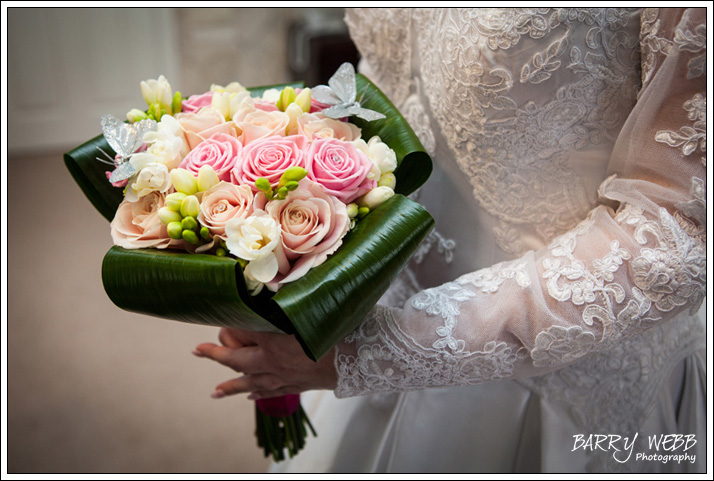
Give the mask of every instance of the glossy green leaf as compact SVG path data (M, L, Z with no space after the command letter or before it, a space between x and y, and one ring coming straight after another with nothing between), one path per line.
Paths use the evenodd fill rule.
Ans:
M173 250L143 249L125 249L114 245L105 256L102 267L102 279L106 293L117 307L130 311L164 318L192 323L236 328L264 332L281 332L277 325L285 327L282 320L276 318L272 324L249 307L251 302L244 283L240 264L233 258L202 254L194 254Z
M398 161L398 167L394 174L397 178L396 192L407 195L412 193L425 183L432 171L432 162L410 125L388 98L370 81L363 74L356 74L357 96L361 101L362 107L379 112L386 115L385 119L369 122L357 117L351 117L350 121L362 129L362 136L366 141L373 136L377 135L394 150Z
M108 181L105 172L113 170L113 166L100 162L97 157L105 158L103 154L97 149L100 148L113 157L114 152L101 134L71 151L64 154L64 162L76 182L89 200L100 213L109 221L113 219L116 211L123 198L123 189L114 187Z

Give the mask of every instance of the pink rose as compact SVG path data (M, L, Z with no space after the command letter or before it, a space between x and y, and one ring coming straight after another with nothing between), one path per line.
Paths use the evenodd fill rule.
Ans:
M233 122L226 122L224 116L217 110L211 107L201 109L198 113L180 113L175 116L184 131L190 149L194 149L200 143L217 133L222 133L238 137L237 128Z
M225 226L228 221L235 218L247 218L253 211L253 206L254 198L253 193L249 186L245 185L237 185L226 182L221 182L204 192L200 204L200 212L198 216L198 221L209 229L212 234L226 240L225 231Z
M231 181L236 184L248 184L256 193L255 181L261 177L267 178L273 188L278 185L280 177L287 168L293 166L305 167L305 153L307 146L307 139L303 136L296 135L284 137L275 136L253 142L243 147L243 153L231 173Z
M328 194L333 195L346 204L350 203L376 186L376 181L368 178L369 173L372 168L372 163L367 155L357 149L352 143L331 138L319 139L314 139L308 151L306 167L308 171L308 178L322 185Z
M197 176L199 169L204 165L208 165L212 167L221 181L230 181L231 175L231 171L239 158L243 149L242 145L236 137L222 133L217 133L202 142L192 150L189 153L180 163L179 167L187 170Z
M214 92L207 92L207 93L196 95L192 95L187 99L182 101L182 112L194 113L204 107L210 106Z
M169 247L182 245L183 241L169 238L166 228L160 221L158 215L158 210L164 206L165 194L155 191L139 198L136 202L123 201L119 206L114 218L111 223L111 234L114 244L127 249L150 248L163 249Z
M240 120L236 120L236 124L242 133L241 136L244 146L255 141L274 136L286 136L286 130L290 122L290 118L285 112L279 111L272 111L256 110L247 114Z
M258 98L254 99L254 105L256 109L268 112L279 111L277 105L273 102L268 101Z
M319 102L313 98L311 98L311 108L309 113L316 113L321 112L321 111L330 107L330 105Z
M333 196L327 194L321 186L307 179L303 179L296 190L289 192L285 200L275 200L265 203L265 196L261 194L256 198L256 208L263 209L282 227L282 241L275 250L278 263L278 274L272 282L266 284L270 290L277 291L282 284L294 281L303 276L312 268L321 264L338 249L344 236L349 230L350 221L345 204Z

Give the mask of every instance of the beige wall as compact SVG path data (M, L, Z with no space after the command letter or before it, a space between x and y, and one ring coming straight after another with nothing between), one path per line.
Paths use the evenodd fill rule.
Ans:
M253 438L253 404L240 396L215 401L209 397L216 383L238 376L228 369L190 354L197 343L216 340L217 328L190 325L128 313L114 307L102 289L100 274L102 258L111 245L108 223L90 206L62 163L61 150L53 150L41 155L12 155L7 165L7 244L7 468L9 473L185 473L262 472L267 465ZM286 25L299 14L296 10L232 9L190 10L173 11L179 33L181 65L176 86L186 92L203 90L212 82L240 81L247 84L282 82L290 76L286 66Z
M69 149L99 132L99 119L108 112L122 118L127 111L144 104L139 87L139 81L165 75L174 89L186 95L205 92L212 83L224 84L237 80L248 87L293 81L288 64L289 26L297 21L312 29L325 28L347 30L342 20L343 8L207 8L203 9L137 8L13 8L8 10L8 148L11 153L25 155Z

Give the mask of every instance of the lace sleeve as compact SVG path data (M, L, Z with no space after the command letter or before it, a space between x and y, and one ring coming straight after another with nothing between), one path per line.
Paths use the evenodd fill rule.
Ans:
M599 188L601 201L576 228L555 239L548 247L517 259L464 275L456 280L415 295L401 310L377 306L366 321L337 347L336 362L339 375L338 398L377 392L472 384L485 381L533 376L557 369L592 353L602 351L685 310L697 311L706 294L706 16L705 9L666 10L661 16L643 12L641 36L643 86L636 103L618 138L609 165L610 176Z

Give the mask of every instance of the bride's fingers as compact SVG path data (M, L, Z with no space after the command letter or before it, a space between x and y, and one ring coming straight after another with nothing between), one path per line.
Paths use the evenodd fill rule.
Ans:
M219 333L219 340L221 344L229 348L236 349L243 347L246 345L243 341L242 343L239 338L231 331L235 331L226 328L222 328Z
M257 373L261 372L264 365L262 353L259 347L255 346L251 346L234 349L210 343L204 343L197 346L194 351L197 356L209 358L238 372L251 373Z
M222 328L219 334L219 336L229 337L243 346L257 345L258 344L255 339L256 333L239 329L231 328Z
M275 391L280 389L284 386L284 382L277 376L272 374L250 374L224 382L218 385L212 397L217 398L242 393L258 391Z

